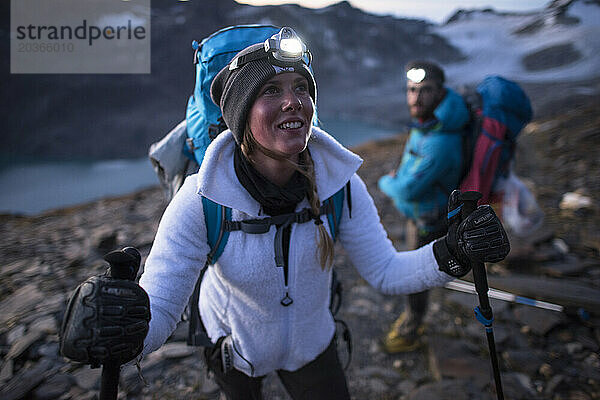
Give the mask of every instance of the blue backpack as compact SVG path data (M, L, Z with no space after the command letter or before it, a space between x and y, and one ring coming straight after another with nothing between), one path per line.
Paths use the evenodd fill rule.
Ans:
M150 146L149 157L167 198L171 199L181 186L186 176L195 173L203 161L207 147L216 136L226 129L219 106L214 104L210 96L210 88L213 80L217 73L230 62L234 55L250 45L264 41L279 31L278 27L271 25L238 25L224 28L205 38L200 42L194 40L191 45L194 50L193 60L195 67L195 86L193 92L188 101L185 120L180 123L163 138Z
M230 62L234 55L250 45L264 41L278 32L280 28L273 25L238 25L224 28L203 39L200 43L194 40L192 46L194 50L194 63L196 67L196 82L193 94L189 98L186 112L187 136L184 153L201 165L207 148L213 139L221 132L226 129L219 106L214 103L210 96L210 87L214 78L218 72Z

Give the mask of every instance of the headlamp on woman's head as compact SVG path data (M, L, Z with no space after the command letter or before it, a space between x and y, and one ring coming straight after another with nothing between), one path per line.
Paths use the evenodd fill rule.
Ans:
M303 56L307 51L306 46L300 39L293 29L288 27L283 27L279 32L264 42L264 46L265 52L272 54L275 59L285 62L297 62L301 60Z
M233 70L240 67L246 63L267 57L271 58L275 64L291 64L299 62L303 62L309 67L312 60L312 55L293 29L289 27L283 27L279 32L264 42L264 46L250 53L237 57L230 62L229 70ZM307 57L308 61L304 58Z

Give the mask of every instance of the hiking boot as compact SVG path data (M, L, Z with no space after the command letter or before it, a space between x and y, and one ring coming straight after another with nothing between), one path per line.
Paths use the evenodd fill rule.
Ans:
M382 346L384 351L390 354L413 351L417 349L421 344L419 337L424 331L424 327L422 324L418 326L410 326L415 324L411 317L410 319L408 312L404 311L397 320L393 323L391 328L382 341Z

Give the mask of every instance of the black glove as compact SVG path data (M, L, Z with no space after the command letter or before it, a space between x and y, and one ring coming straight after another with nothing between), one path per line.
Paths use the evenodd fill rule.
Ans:
M455 189L450 196L448 206L448 234L434 243L433 251L440 270L454 277L461 277L469 272L472 262L497 262L503 260L510 251L510 245L505 231L499 219L489 205L481 205L469 213L466 207L475 208L476 202L482 196L477 192L468 192L462 193Z
M134 280L138 271L141 257L136 249L128 247L122 250L109 253L103 258L111 265L106 274L92 277L80 284L71 297L62 324L60 338L60 350L63 355L74 361L90 364L94 367L107 363L122 364L132 360L142 351L144 339L148 331L150 318L149 296Z

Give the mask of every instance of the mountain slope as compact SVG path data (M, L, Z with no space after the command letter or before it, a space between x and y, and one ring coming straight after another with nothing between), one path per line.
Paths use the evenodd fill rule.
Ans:
M525 82L578 81L600 76L600 42L596 39L600 34L600 1L571 0L551 2L541 13L518 14L514 13L497 13L489 10L469 11L459 11L443 25L434 30L462 51L466 57L465 62L453 64L447 67L449 77L456 83L466 83L476 81L489 74L500 73L512 79Z
M9 57L0 58L0 109L2 113L3 131L0 137L0 163L21 160L143 157L152 142L157 140L185 116L185 105L195 83L190 39L200 39L224 26L243 23L268 23L293 26L309 44L314 54L314 68L319 89L319 115L322 120L345 119L375 122L403 130L408 118L405 105L403 65L411 58L432 59L446 66L450 85L471 83L490 73L498 73L531 86L534 105L548 92L547 82L577 82L563 91L550 91L550 95L590 96L598 92L597 85L589 87L587 79L600 76L600 42L593 39L599 36L600 7L597 1L554 1L542 12L526 14L498 13L489 10L461 11L442 26L420 20L371 15L354 8L346 1L321 9L309 9L294 5L256 7L238 4L232 0L204 0L200 2L157 1L152 2L152 74L146 75L9 75ZM9 2L0 2L0 49L3 55L9 53Z

